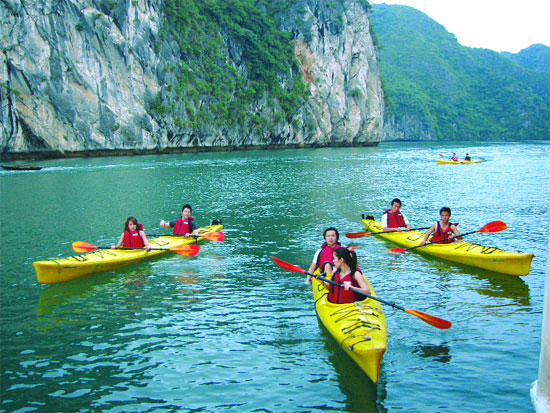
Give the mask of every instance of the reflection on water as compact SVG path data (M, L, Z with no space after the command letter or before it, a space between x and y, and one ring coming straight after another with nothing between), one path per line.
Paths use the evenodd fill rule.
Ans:
M412 351L413 354L418 354L420 357L427 358L443 363L449 363L451 360L450 350L449 346L445 344L437 345L432 345L421 343L417 343L414 347Z

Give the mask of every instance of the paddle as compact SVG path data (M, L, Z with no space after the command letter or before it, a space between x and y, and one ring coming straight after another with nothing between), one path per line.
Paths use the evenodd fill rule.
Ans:
M451 322L420 311L405 308L395 304L367 294L351 286L350 290L363 295L367 297L406 312L419 318L425 322L437 328L443 329L447 329L451 327ZM342 287L342 285L326 278L308 272L299 267L272 256L271 257L278 266L286 270L306 274L334 285Z
M461 237L473 234L478 232L485 233L492 233L502 231L507 229L507 225L502 221L496 220L498 221L493 221L485 225L481 228L475 231L470 232L458 235ZM419 245L408 248L391 248L386 251L390 252L397 252L401 253L424 246L442 242L450 240L447 238L421 245Z
M195 235L193 234L188 237L192 237L196 238L200 237L205 238L211 241L213 241L220 242L225 240L225 235L223 232L215 231L211 231L213 232L208 232L203 234ZM160 234L146 234L150 237L185 237L185 235Z
M200 250L200 246L196 244L187 244L176 247L170 248L152 248L149 250L156 250L171 251L176 253L180 255L189 256L193 256L197 254ZM72 247L75 252L82 253L91 251L97 249L111 249L111 247L102 247L86 242L80 241L76 241L72 243ZM145 250L145 248L131 247L120 247L114 249L123 250Z
M393 231L369 232L359 232L345 233L346 237L351 238L359 238L368 235L372 235L388 233L393 232L405 232L419 230L429 229L431 227L424 227L420 228L414 228L409 230L397 231L398 230Z

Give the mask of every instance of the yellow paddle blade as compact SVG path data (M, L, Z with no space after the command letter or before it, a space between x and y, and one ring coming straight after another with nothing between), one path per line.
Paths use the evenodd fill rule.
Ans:
M99 248L99 247L93 244L86 242L80 241L76 241L72 243L72 247L75 252L80 253L88 252L93 250Z

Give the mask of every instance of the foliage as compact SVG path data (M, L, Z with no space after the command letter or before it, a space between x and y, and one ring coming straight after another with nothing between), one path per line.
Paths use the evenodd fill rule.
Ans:
M389 114L399 121L403 119L417 119L428 137L443 139L541 139L550 138L550 75L541 71L528 70L511 61L508 57L488 49L474 49L461 46L453 35L421 12L406 6L375 5L371 17L380 43L381 67Z
M164 12L165 20L161 36L166 39L168 34L176 40L181 51L181 63L176 70L177 83L176 99L185 102L185 110L191 121L198 120L193 117L193 107L204 120L231 126L234 122L242 122L246 117L247 106L263 97L266 93L277 97L286 117L289 118L307 94L300 70L293 51L292 34L279 30L275 16L280 7L288 7L288 1L246 0L164 0ZM201 101L209 101L208 107L199 107ZM258 124L257 118L253 123Z

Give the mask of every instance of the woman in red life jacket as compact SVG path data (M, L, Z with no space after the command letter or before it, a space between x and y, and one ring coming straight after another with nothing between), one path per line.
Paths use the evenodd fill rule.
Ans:
M454 154L450 157L450 160L454 161L458 161L458 155L457 157L456 153L452 153Z
M438 243L449 243L454 242L455 239L461 240L460 234L455 225L456 224L449 223L451 212L450 208L446 207L442 207L440 210L441 221L436 222L433 224L425 235L420 245L425 245L430 235L434 234L430 242L435 242L444 239L446 240Z
M339 234L336 228L330 227L324 231L323 236L325 240L320 249L316 251L311 265L308 272L313 273L318 267L324 274L331 274L333 267L333 253L334 249L340 247L341 245L339 241ZM306 283L310 283L311 276L307 274Z
M391 208L386 210L382 216L381 223L382 231L386 232L387 231L391 232L396 231L410 230L410 224L405 215L400 212L401 202L398 198L394 198L391 203Z
M189 236L198 235L198 229L191 215L192 210L191 205L187 204L183 206L181 214L181 218L169 222L162 220L160 222L160 227L173 227L173 235L178 235Z
M116 245L112 245L111 249L112 248L118 248L122 246L129 248L144 248L148 251L151 249L146 236L141 226L135 217L129 217L126 221L124 226L124 230L119 239Z
M357 265L357 257L354 251L351 251L344 247L335 248L333 260L336 269L332 275L332 281L342 285L343 286L337 286L333 284L325 283L329 293L327 298L330 302L340 304L363 300L365 296L349 289L351 287L370 295L371 293L370 289Z

